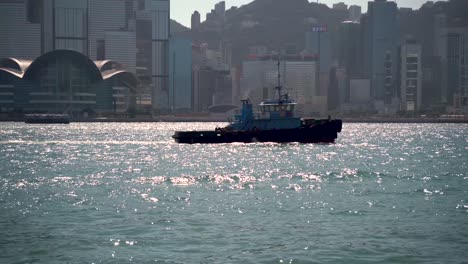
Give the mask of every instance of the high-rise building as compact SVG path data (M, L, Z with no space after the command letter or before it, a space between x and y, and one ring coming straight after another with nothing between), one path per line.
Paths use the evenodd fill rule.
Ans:
M446 15L439 14L435 16L434 38L434 54L440 61L441 72L439 73L442 77L440 95L441 99L440 102L448 107L449 112L465 111L468 105L467 92L467 76L468 48L468 27L453 27L448 25Z
M341 105L341 113L348 116L359 116L368 114L372 110L371 106L370 87L370 79L352 79L349 83L349 101Z
M0 34L1 38L0 43L0 58L11 57L33 60L41 55L41 32L40 9L34 4L40 1L0 1Z
M442 104L447 105L449 100L447 97L447 60L447 17L443 14L439 14L434 16L434 37L433 41L434 43L433 48L434 60L438 60L440 67L440 72L438 73L441 77L440 84L440 88L434 91L435 95L434 102Z
M222 1L216 4L215 5L215 10L214 8L215 13L219 18L224 19L225 15L226 8L225 1Z
M318 67L316 67L315 78L316 83L315 87L317 87L315 96L327 96L329 87L330 75L330 71L332 64L332 48L331 35L326 25L314 24L307 25L306 38L305 48L306 52L314 57Z
M369 60L369 76L371 80L371 93L374 100L381 102L388 106L393 102L396 96L396 77L398 52L397 41L397 7L396 3L385 0L377 0L368 3L368 13L366 19L366 23L365 27L367 35L365 41L368 41L363 45L369 47L366 52L370 53L366 56ZM388 109L377 109L380 110L388 111Z
M170 42L170 78L169 101L169 106L172 111L187 111L192 109L192 42L190 38L184 37L171 37Z
M345 68L347 76L352 79L359 78L363 76L362 67L362 41L360 37L361 26L358 22L350 21L345 21L340 24L339 31L338 52L338 62L341 67Z
M209 107L213 105L213 95L215 91L216 87L216 77L217 73L214 69L197 67L193 69L192 81L193 93L193 110L197 112L207 112Z
M348 7L344 2L341 2L333 4L333 9L345 11L349 8Z
M401 46L400 69L400 99L401 105L400 110L408 112L416 112L421 110L422 104L422 52L421 45L413 41L407 41Z
M330 34L326 25L314 24L306 26L308 27L305 38L305 48L308 53L315 56L319 60L321 73L328 73L331 67L332 60L331 39Z
M137 47L137 75L146 77L143 79L149 81L154 111L169 110L169 41L170 29L169 0L148 0L146 1L138 0L136 10L136 25Z
M445 93L448 100L448 104L453 107L453 111L459 111L467 105L467 98L468 94L467 87L467 70L466 70L468 62L468 28L449 28L446 39L447 39L447 55L446 62L447 80Z
M332 109L333 107L330 103L330 100L332 104L334 101L337 105L335 107L339 107L340 108L344 103L349 102L349 78L346 73L345 69L341 67L336 67L335 75L334 77L336 82L335 85L337 86L331 88L329 92L328 97L333 96L336 98L332 100L329 97L329 108Z
M93 20L90 16L89 1L59 0L61 1L43 0L43 6L42 37L42 51L47 52L58 49L65 49L77 51L87 56L90 56L89 47L89 38L90 20Z
M225 18L226 12L226 8L225 1L221 1L216 4L213 10L212 8L210 12L206 14L206 19L203 25L203 29L207 31L213 31L220 32L224 30Z
M316 61L298 60L296 61L281 61L280 67L281 83L283 87L283 92L288 93L291 98L295 100L298 104L297 110L298 114L312 116L326 115L327 111L327 95L318 95L316 76ZM240 94L241 98L250 98L255 105L261 101L267 99L275 98L277 95L274 87L276 87L278 82L278 72L277 65L278 61L273 57L270 59L260 59L244 61L242 69L241 89Z
M349 8L348 15L349 20L355 22L359 22L361 17L362 11L361 6L353 5L352 4Z
M350 80L350 95L349 102L352 104L368 104L371 99L370 94L370 80L366 79L352 79L354 80Z
M123 67L127 69L133 73L136 73L136 37L135 32L115 31L107 31L104 35L104 56L99 59L96 52L95 60L110 60L119 61ZM98 40L97 43L101 43Z
M442 107L441 100L442 74L442 67L440 58L436 56L423 56L422 59L422 73L423 81L422 88L423 92L422 97L422 106L423 110L441 113L446 111L440 107Z
M371 55L372 53L370 49L371 49L371 39L369 19L369 15L366 13L361 16L360 29L360 34L359 38L361 43L361 47L362 53L361 52L362 63L361 68L362 74L362 78L370 79L371 73Z
M0 32L2 39L0 43L0 57L13 57L32 60L47 52L61 49L78 51L93 60L114 60L120 62L126 69L137 74L142 82L141 94L152 97L153 109L167 108L169 77L169 0L95 0L91 1L61 0L15 0L15 1L0 1L0 15L1 19Z
M193 66L192 82L193 92L193 110L199 112L206 112L211 106L218 105L232 104L233 92L232 76L229 65L224 62L224 57L222 51L208 49L208 44L203 44L201 45L194 45L192 50Z
M215 105L227 105L232 104L233 91L232 78L230 72L214 70L214 69L207 67L198 67L198 66L193 69L192 79L193 97L192 104L193 102L193 110L199 112L207 112L209 108Z
M133 8L132 1L97 0L89 2L89 56L93 59L105 60L106 59L113 59L121 62L135 73L136 61L136 37L134 25L134 15Z
M201 17L199 12L197 11L196 11L192 14L191 19L191 30L194 31L198 30L200 29L201 21Z
M217 73L215 79L215 87L213 97L213 105L229 105L233 103L232 100L233 93L232 78L230 71L217 71Z

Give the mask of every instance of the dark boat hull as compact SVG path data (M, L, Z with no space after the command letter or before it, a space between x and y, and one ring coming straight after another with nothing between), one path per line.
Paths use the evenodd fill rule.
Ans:
M312 143L334 143L342 126L341 120L334 120L323 124L311 126L302 126L298 128L290 129L266 130L233 131L176 131L173 137L177 143L186 143L190 144L201 143L229 143L240 142L244 143L259 142L272 142L285 143L289 142Z
M25 120L25 123L32 124L68 124L71 122L68 120L57 120L48 119L44 120Z
M25 118L25 123L32 124L69 124L70 122L70 118L66 115L27 115Z

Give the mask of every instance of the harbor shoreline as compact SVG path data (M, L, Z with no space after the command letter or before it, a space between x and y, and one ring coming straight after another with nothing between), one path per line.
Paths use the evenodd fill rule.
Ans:
M185 117L163 116L159 116L151 118L71 118L71 123L140 123L163 122L228 122L228 118L212 117ZM459 123L464 124L468 123L468 118L341 118L344 123ZM25 122L24 118L1 118L0 122Z

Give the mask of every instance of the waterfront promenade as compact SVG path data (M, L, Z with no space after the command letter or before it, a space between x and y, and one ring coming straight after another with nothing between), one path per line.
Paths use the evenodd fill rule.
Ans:
M71 122L149 122L228 122L228 117L220 116L150 116L146 117L124 118L116 118L112 117L106 118L72 118ZM468 117L451 117L427 118L429 117L421 118L386 117L336 117L343 120L344 123L468 123ZM4 117L0 118L0 122L24 122L24 117Z

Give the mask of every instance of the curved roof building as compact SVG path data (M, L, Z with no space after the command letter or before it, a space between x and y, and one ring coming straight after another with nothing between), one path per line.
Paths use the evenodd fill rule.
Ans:
M5 58L1 60L0 61L0 66L5 68L9 68L17 71L20 72L24 73L31 63L33 61L27 60L22 60L14 58Z
M67 112L78 115L84 111L103 112L124 112L131 104L139 82L137 78L133 73L123 70L121 64L115 61L93 61L81 53L70 50L55 50L44 54L33 61L29 61L12 58L5 58L0 60L0 107L4 110L20 109L27 112Z

